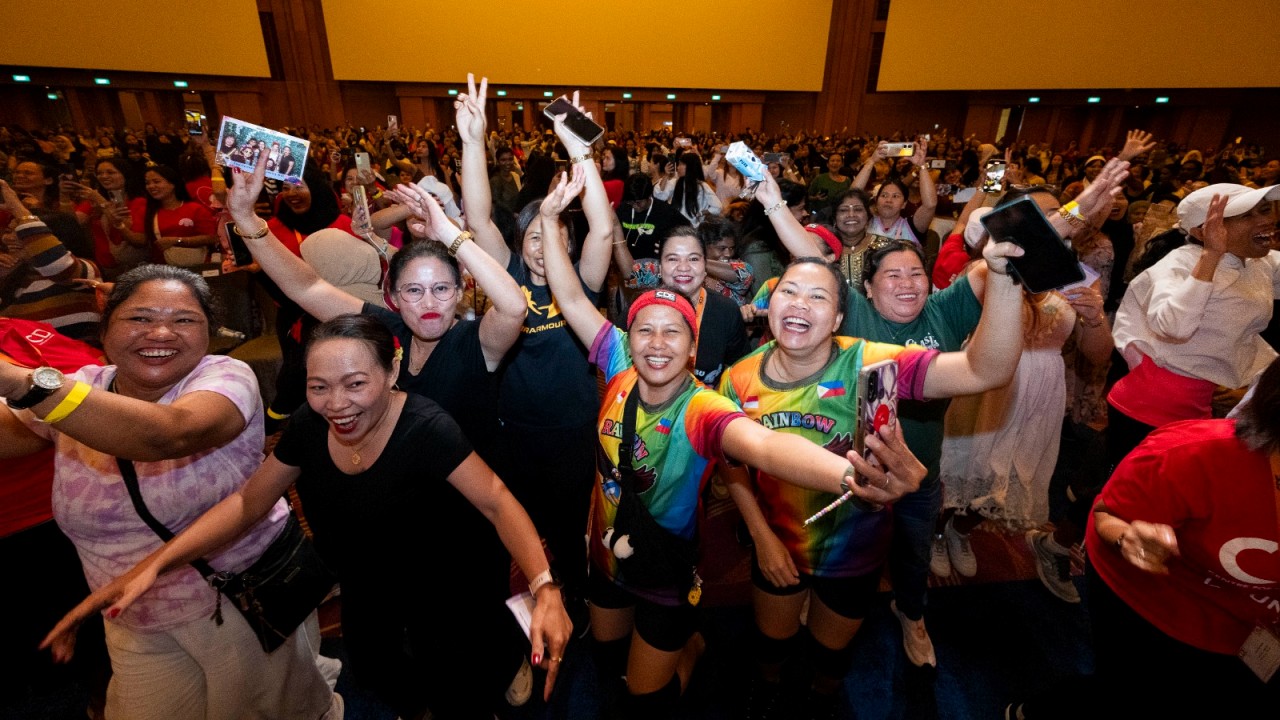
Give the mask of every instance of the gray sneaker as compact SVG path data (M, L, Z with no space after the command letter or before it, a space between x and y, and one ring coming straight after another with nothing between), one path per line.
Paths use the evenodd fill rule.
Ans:
M1035 556L1037 574L1047 589L1064 602L1076 604L1081 602L1081 597L1070 576L1070 555L1058 553L1048 545L1051 534L1046 531L1032 530L1026 533L1026 541Z
M533 674L532 669L527 658L525 658L505 694L505 699L508 704L514 707L519 707L528 702L532 695L533 685Z
M952 569L946 540L943 534L934 535L931 543L930 562L930 570L935 576L942 577L949 577Z
M960 533L954 529L952 521L948 521L945 527L944 533L950 561L952 568L960 575L964 577L972 577L976 576L977 566L976 557L972 548L969 535Z

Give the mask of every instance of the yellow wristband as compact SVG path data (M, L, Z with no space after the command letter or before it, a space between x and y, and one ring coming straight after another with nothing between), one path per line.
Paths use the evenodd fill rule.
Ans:
M54 424L63 420L76 410L87 396L92 388L89 384L77 381L71 390L64 398L43 420L46 424Z
M1067 203L1060 208L1065 213L1069 214L1081 220L1085 219L1077 202L1073 200Z

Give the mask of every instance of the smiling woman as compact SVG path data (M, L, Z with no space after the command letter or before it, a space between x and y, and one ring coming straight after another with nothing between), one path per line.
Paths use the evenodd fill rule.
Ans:
M136 511L117 464L132 464L149 507L159 522L176 531L238 489L261 462L262 406L253 372L239 360L207 355L210 328L216 326L209 288L199 276L170 266L145 265L120 276L104 309L103 344L112 366L87 366L68 379L46 367L33 371L0 362L0 392L20 413L0 413L0 457L19 456L53 444L56 453L53 504L56 521L78 549L90 587L99 590L163 544ZM178 569L140 595L129 609L107 613L107 645L116 671L108 695L106 715L142 718L175 718L195 712L206 716L319 718L337 704L313 660L317 639L296 631L279 649L267 656L239 612L223 612L224 623L210 621L218 595L192 567ZM283 528L290 512L283 501L270 503L257 520L206 557L211 567L239 573L256 560ZM64 623L50 637L56 659L66 661L74 650L76 621ZM81 617L106 607L99 604L80 608Z

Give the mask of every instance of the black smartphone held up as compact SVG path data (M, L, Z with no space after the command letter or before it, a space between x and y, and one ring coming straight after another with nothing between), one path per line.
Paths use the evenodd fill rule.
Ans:
M997 158L992 158L988 162L983 174L983 180L980 190L984 193L995 193L1000 192L1003 187L1003 183L1006 166L1005 160Z
M601 138L604 132L604 128L593 121L571 104L566 98L562 96L549 104L543 111L545 116L553 121L556 115L565 115L565 125L569 132L583 142L589 145L593 144Z
M877 433L891 421L896 418L898 397L897 388L898 365L895 360L885 360L862 367L859 372L857 393L858 411L858 422L854 440L854 449L871 464L880 465L872 456L868 456L865 441L866 436ZM865 486L870 482L860 474L856 479L857 484Z
M1034 293L1049 291L1080 282L1084 277L1075 251L1064 242L1031 196L1023 196L994 210L980 219L994 242L1013 242L1025 250L1023 255L1009 260L1012 270L1027 289Z
M224 226L224 231L233 252L233 257L235 266L240 267L247 266L253 263L253 256L242 237L235 230L234 222L227 222Z

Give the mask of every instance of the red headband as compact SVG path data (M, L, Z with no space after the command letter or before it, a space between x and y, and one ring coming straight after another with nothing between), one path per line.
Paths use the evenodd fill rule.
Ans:
M629 330L640 310L650 305L663 305L673 308L678 311L689 326L691 331L696 334L696 328L697 324L694 309L686 298L670 290L657 289L648 291L635 300L628 311L627 326Z
M810 233L816 235L828 245L834 254L837 260L842 256L843 246L839 239L827 228L817 224L809 224L805 226L805 230Z

